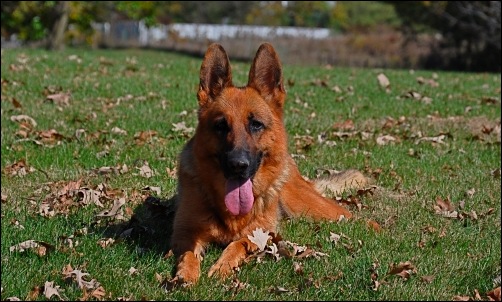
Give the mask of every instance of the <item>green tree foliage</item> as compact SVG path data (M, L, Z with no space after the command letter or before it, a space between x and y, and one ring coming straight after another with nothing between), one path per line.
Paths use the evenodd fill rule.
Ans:
M38 41L47 38L53 28L55 22L57 21L58 13L57 7L58 1L3 1L1 7L1 28L3 37L9 37L13 34L17 34L19 39L25 41ZM67 34L72 37L81 36L88 36L92 35L92 31L91 22L99 22L106 19L112 3L104 1L71 1L69 4L69 18L68 23L71 29Z
M51 16L56 3L55 1L2 1L1 8L1 13L2 35L7 36L14 33L18 34L18 38L22 40L39 40L45 37L48 31L53 22Z
M400 26L401 22L393 6L387 3L379 1L338 1L334 9L333 16L332 14L335 24L341 29L345 31L364 30L370 30L375 29L376 26L381 25L389 26L394 28Z

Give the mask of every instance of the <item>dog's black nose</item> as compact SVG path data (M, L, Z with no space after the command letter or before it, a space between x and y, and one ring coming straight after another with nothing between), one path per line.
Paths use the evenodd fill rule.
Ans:
M236 157L238 158L233 158L229 159L229 164L230 166L234 171L239 173L244 171L249 167L249 163L250 164L248 159L244 157Z
M236 176L243 177L247 177L248 171L251 164L250 154L249 151L244 150L240 149L234 149L227 154L227 166L229 171L231 175Z

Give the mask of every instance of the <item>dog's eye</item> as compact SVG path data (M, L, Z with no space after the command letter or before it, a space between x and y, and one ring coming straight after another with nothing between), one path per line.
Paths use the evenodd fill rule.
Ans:
M230 128L229 127L227 122L225 118L222 118L215 121L214 128L217 132L224 133L228 132Z
M255 120L251 120L250 123L250 128L251 132L257 132L264 129L265 126L264 125L262 122Z

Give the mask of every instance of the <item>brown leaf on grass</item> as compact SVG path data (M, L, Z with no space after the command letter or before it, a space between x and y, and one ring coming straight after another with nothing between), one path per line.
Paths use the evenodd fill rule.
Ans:
M435 276L431 275L427 275L425 276L421 276L420 280L421 278L421 282L422 281L426 283L431 283L435 278Z
M8 195L3 193L1 193L1 203L6 203L8 199Z
M268 288L268 292L277 294L281 294L290 292L291 291L283 287L277 286L272 286Z
M313 137L309 135L295 135L294 137L295 145L295 149L297 153L304 153L309 150L311 149L311 148L315 143L315 141Z
M131 267L128 271L129 275L132 276L138 275L139 273L137 269L133 267Z
M388 78L383 73L379 73L377 76L378 84L379 82L380 87L384 88L387 93L390 92L390 82Z
M356 206L359 211L364 207L368 207L361 203L361 199L358 196L350 195L346 197L339 196L335 197L334 200L340 203L353 206ZM344 215L340 216L343 217L343 216Z
M23 107L19 101L14 97L12 99L12 103L15 109L16 108L18 109Z
M145 191L149 191L153 192L158 196L160 196L161 192L161 187L153 186L147 186L143 188L140 190Z
M22 242L13 246L9 247L10 252L14 252L15 251L19 252L23 252L26 250L33 250L36 254L40 256L44 256L49 252L54 250L55 248L54 246L45 242L41 241L32 240L28 240L23 242Z
M37 127L37 123L36 122L34 119L27 115L16 115L10 117L11 121L21 123L26 122L30 124L34 127Z
M332 232L330 232L330 234L329 241L335 243L336 245L341 238L341 235L336 234Z
M390 269L387 275L397 275L401 277L406 280L410 277L410 275L416 272L416 268L415 267L410 261L405 261L407 262L400 262L400 263L396 265L394 264L390 265Z
M44 289L43 293L47 299L51 299L53 295L54 296L56 296L60 299L58 300L63 300L60 294L60 292L61 290L59 285L54 286L54 282L52 282L46 281L44 285Z
M253 229L252 235L248 235L248 239L252 242L257 245L259 251L264 251L268 241L271 238L268 231L264 231L262 228L258 228L254 230Z
M474 295L474 299L478 301L482 300L482 299L479 293L478 289L474 289L475 294Z
M373 220L369 220L369 218L366 222L367 226L371 229L372 229L377 232L381 232L382 230L381 226L375 221Z
M453 205L448 196L447 198L443 200L441 197L437 197L436 200L437 205L439 206L439 210L444 211L454 211L455 209L454 205Z
M105 206L101 203L100 198L104 196L103 192L97 191L99 190L95 190L88 188L84 187L77 190L76 191L77 197L77 201L85 205L92 204L94 204L100 207L104 207Z
M319 289L321 285L321 281L318 279L314 279L312 274L311 272L307 278L303 278L302 282L299 284L298 289L298 290L300 293L307 289L314 287L314 288Z
M173 132L180 132L182 135L187 136L191 135L194 131L195 129L192 127L187 127L184 121L176 123L172 123L173 128L172 129Z
M438 230L432 226L428 225L429 226L422 227L421 230L422 232L431 234L436 232Z
M17 162L10 165L4 168L4 173L11 176L17 176L22 177L28 174L29 173L33 172L36 170L32 167L28 166L25 159L22 159Z
M101 300L105 297L106 293L103 287L102 286L98 286L97 288L92 291L91 296L99 300Z
M55 104L59 106L68 106L70 105L69 100L70 102L71 93L69 92L58 92L60 93L51 94L47 95L46 98L47 100L51 101Z
M442 145L447 144L443 141L446 137L446 135L444 134L442 134L435 137L422 137L416 140L415 140L414 144L416 144L416 145L422 142L430 142L434 144L438 144Z
M86 281L83 277L89 276L89 273L82 272L81 270L77 270L73 269L74 270L68 271L67 269L72 267L67 265L63 271L63 275L65 279L69 280L73 280L77 282L78 287L81 289L95 289L99 287L100 287L100 283L95 280L97 279L91 279L90 281Z
M426 84L431 86L432 87L438 87L439 85L439 83L433 79L427 79L421 76L420 76L416 78L417 83L420 84Z
M457 295L453 297L453 301L470 301L471 299L471 297L467 296L463 296Z
M125 219L123 215L123 209L120 208L126 203L126 202L125 198L121 198L114 200L114 203L111 209L102 211L95 215L98 217L111 217L117 220L121 220Z
M150 168L148 162L145 161L143 165L144 166L142 166L136 169L139 169L139 172L140 176L147 178L150 178L154 176L155 175L154 171Z
M114 127L111 129L111 133L121 135L127 135L127 131L124 130L119 128L120 127Z
M135 141L137 145L142 145L147 142L152 140L153 138L157 136L157 131L153 130L145 130L147 131L142 131L135 134L134 137Z
M295 261L293 263L293 268L295 273L299 275L303 275L304 273L303 268L303 264Z
M103 239L99 239L97 243L103 248L105 248L109 247L115 243L115 239L111 238L101 238Z
M339 271L336 275L328 275L323 277L324 280L327 280L332 282L338 280L339 280L344 277L343 272Z
M24 300L27 301L32 301L37 300L40 294L42 294L43 290L44 289L40 286L35 286L31 288L31 289ZM22 301L16 298L18 300L7 300L10 301Z
M391 143L397 142L400 141L396 138L390 135L382 135L376 138L376 143L379 145L387 145Z
M491 301L501 301L501 288L500 286L490 291L486 294L490 300Z
M371 287L373 291L378 291L379 288L381 284L378 280L372 280L372 285Z
M333 129L338 130L348 131L353 130L355 128L353 120L349 119L346 120L341 122L335 122L332 126Z
M455 210L455 206L450 201L449 197L443 200L441 197L437 197L436 200L437 205L432 206L434 207L435 213L447 218L460 218L459 213Z
M234 295L235 294L249 287L250 286L248 283L240 281L239 279L235 278L228 284L223 285L224 289L228 291L233 291Z
M71 208L80 205L74 201L76 195L81 183L82 179L76 181L62 182L50 183L51 187L51 192L48 194L46 196L40 205L39 210L40 215L47 217L51 217L57 214L68 214ZM63 187L60 189L57 188L63 184Z

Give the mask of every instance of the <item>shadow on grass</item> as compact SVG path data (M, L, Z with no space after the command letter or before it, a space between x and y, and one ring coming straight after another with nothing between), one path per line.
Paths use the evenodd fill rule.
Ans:
M136 207L133 214L129 220L116 223L110 223L105 226L103 225L95 226L96 231L101 232L104 236L129 243L132 248L141 251L150 251L162 257L168 253L170 249L170 240L174 218L175 208L175 196L168 199L161 199L156 197L148 196L142 204Z

